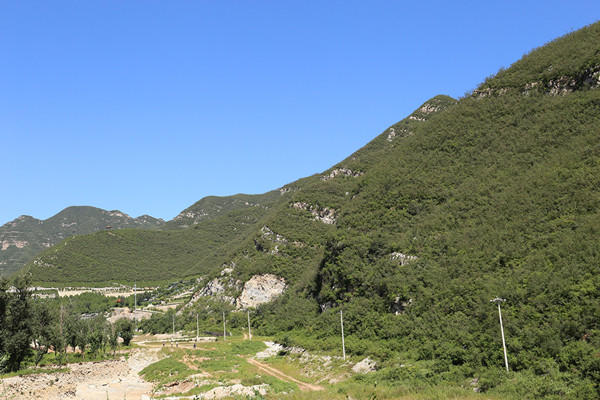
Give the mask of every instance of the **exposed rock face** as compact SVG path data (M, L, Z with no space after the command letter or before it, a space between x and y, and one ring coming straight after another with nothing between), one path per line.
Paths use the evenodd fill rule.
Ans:
M535 93L548 94L554 96L562 96L577 90L586 88L591 89L600 88L600 65L596 65L576 75L570 76L560 76L544 81L527 82L523 87L511 88L504 87L502 88L492 88L488 87L475 90L472 95L477 98L482 98L492 96L500 96L509 92L509 90L516 91L523 95L528 95Z
M202 210L200 210L195 212L189 211L184 211L177 215L174 219L176 221L180 221L188 219L191 219L193 224L198 224L201 219L209 215L206 211Z
M420 121L418 122L426 121L434 114L444 110L448 108L451 104L455 104L457 101L446 96L436 96L425 103L411 114L408 118L409 121Z
M403 266L419 259L415 256L408 255L398 252L394 252L390 254L390 256L391 260L399 262L401 266Z
M500 88L496 89L492 88L484 88L482 89L478 89L474 91L473 92L473 96L477 98L482 98L492 96L497 96L506 94L508 92L508 88Z
M221 278L216 278L207 283L207 285L198 292L200 296L216 296L221 294L225 292L225 288L223 284L220 279Z
M1 245L0 251L4 251L8 249L8 247L13 246L20 249L30 244L26 241L18 240L12 240L8 240L0 241Z
M286 287L285 279L271 274L255 275L248 281L244 285L242 293L236 303L238 309L245 309L251 307L256 307L259 305L270 302L282 294Z
M349 169L345 168L337 168L330 172L332 173L322 176L321 179L323 181L327 181L336 177L339 176L358 177L363 175L364 173L359 171L355 172Z
M388 132L386 141L391 142L397 137L404 137L409 136L413 133L408 130L408 129L404 128L390 127L387 132Z
M313 215L315 220L322 222L326 224L336 224L336 210L332 208L327 207L323 207L313 206L305 202L296 202L291 204L292 207L297 209L309 211Z
M431 103L426 103L418 109L418 111L425 114L429 114L441 110L441 107L433 104Z
M376 362L367 357L353 366L352 371L359 374L364 374L375 371L376 369Z
M281 243L287 243L288 241L285 237L272 231L269 227L265 225L261 229L261 235L263 239L266 239L274 242Z
M235 302L235 297L231 296L230 293L238 291L241 284L240 280L234 280L231 275L235 268L235 263L224 264L219 277L210 281L202 288L195 293L190 300L180 311L181 312L185 309L196 303L200 298L210 296L233 305Z
M389 142L391 142L396 135L396 133L395 128L391 127L388 131L387 140Z

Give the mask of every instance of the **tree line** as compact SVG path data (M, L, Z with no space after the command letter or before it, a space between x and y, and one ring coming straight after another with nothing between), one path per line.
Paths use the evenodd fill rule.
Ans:
M38 365L47 353L54 353L54 361L59 364L66 363L69 352L81 359L85 359L87 354L94 357L107 355L110 349L114 355L119 345L119 336L125 346L129 345L134 333L134 328L131 321L124 319L112 324L107 321L103 312L84 314L80 310L90 307L86 303L90 299L77 297L66 299L38 299L33 297L30 289L30 279L26 277L17 277L11 282L6 279L0 280L0 372L18 371L23 365Z

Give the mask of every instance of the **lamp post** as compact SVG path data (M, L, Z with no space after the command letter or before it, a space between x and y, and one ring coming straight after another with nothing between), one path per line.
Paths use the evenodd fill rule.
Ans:
M345 362L346 358L345 347L344 335L343 316L343 312L340 308L340 317L341 333L342 343L343 359Z
M500 303L504 302L507 300L497 297L489 301L495 303L496 303L498 307L499 317L501 332L502 340L504 355L504 359L506 371L509 372L509 370L507 358L507 353L505 341L501 311Z
M252 340L252 336L250 323L249 310L247 310L248 324L248 328L249 340Z

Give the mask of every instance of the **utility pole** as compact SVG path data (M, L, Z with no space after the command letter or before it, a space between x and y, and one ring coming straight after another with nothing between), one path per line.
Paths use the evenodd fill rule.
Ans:
M198 314L197 312L196 315L197 329L196 342L198 342L199 338L199 321L198 323L199 319Z
M172 321L173 337L174 339L175 331L175 312L173 312Z
M506 371L509 372L509 370L507 358L507 353L505 341L501 311L500 303L504 302L507 300L497 297L489 301L496 303L498 307L499 317L501 332L502 340L504 355L504 359Z
M136 333L137 331L137 318L136 314L137 308L137 283L138 282L134 281L134 317L133 315L134 323L134 329Z
M59 328L60 336L61 340L64 340L63 328L64 312L64 307L61 300L60 311L60 315L59 313L60 319L60 323ZM65 345L63 349L60 351L64 351L65 357L66 360L67 345L68 346L65 339ZM61 363L62 365L62 360Z
M250 323L249 310L247 310L248 326L249 340L252 340L251 328Z
M343 315L343 311L341 310L340 310L340 316L341 330L342 342L343 358L344 362L346 359L345 347L344 336Z
M223 310L223 336L225 342L226 339L226 326L225 317L225 313Z

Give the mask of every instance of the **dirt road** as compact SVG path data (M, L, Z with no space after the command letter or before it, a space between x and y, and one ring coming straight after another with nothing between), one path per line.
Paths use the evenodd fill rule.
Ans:
M298 380L268 365L251 358L246 358L247 362L256 367L263 372L286 382L292 382L298 385L299 389L303 391L319 391L324 389L322 386L306 383Z

